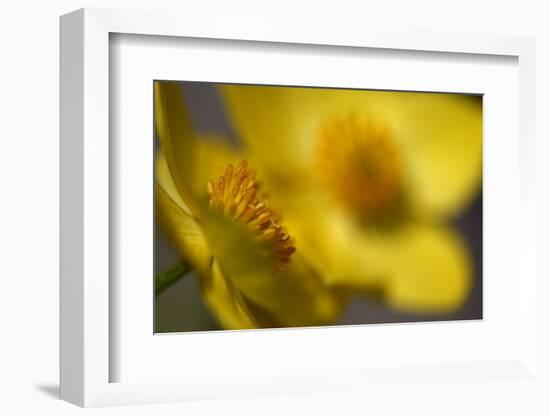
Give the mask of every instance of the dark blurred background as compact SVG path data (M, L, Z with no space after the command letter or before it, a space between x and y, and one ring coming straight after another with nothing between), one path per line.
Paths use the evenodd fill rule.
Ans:
M460 310L446 314L420 314L395 312L376 300L358 297L352 301L337 324L363 324L459 320L482 319L482 193L480 192L463 213L452 221L452 225L463 237L470 251L473 264L474 276L473 288L468 299ZM202 301L197 278L191 273L178 281L155 298L155 332L178 332L221 329ZM189 108L194 128L204 133L221 133L230 140L237 141L231 125L224 112L223 106L216 92L214 83L182 82L182 94ZM177 253L164 238L157 227L155 245L155 274L172 266L179 260Z

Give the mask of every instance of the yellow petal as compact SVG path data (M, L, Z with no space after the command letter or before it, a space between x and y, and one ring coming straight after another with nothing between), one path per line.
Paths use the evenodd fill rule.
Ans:
M270 291L272 285L277 285L279 296L272 298L268 298L269 302L263 302L264 307L268 310L285 326L306 326L334 324L340 315L348 298L341 296L326 285L310 265L306 263L303 257L298 251L285 270L276 272L274 279L270 276L264 280L265 284L262 291Z
M382 295L385 301L393 307L404 311L427 312L445 312L461 306L470 291L472 274L469 254L461 239L450 229L443 226L417 224L406 222L395 228L375 228L361 226L343 211L325 201L317 200L324 209L313 210L285 209L287 227L295 236L297 249L319 274L327 285L361 293ZM310 206L298 202L297 206Z
M196 139L194 147L194 162L192 166L192 170L189 174L189 180L192 194L196 200L203 201L207 196L207 184L209 180L217 180L221 170L226 168L227 165L231 163L235 165L246 156L238 151L226 138L220 136L208 135L199 135Z
M315 269L327 285L332 286L370 288L378 288L381 278L387 274L387 262L380 245L376 243L378 237L374 234L368 236L358 228L358 225L348 213L342 210L328 199L324 199L317 195L304 193L299 197L294 198L295 206L285 206L285 217L289 231L295 236L297 249ZM317 209L311 209L316 206L323 208Z
M390 305L397 309L409 311L426 312L442 312L451 311L463 305L471 290L472 272L469 254L462 240L451 229L439 226L431 226L416 224L411 224L396 233L387 245L387 258L390 271L385 288L386 298Z
M194 217L184 210L180 204L170 197L170 193L166 191L157 181L155 190L157 223L162 229L182 257L186 259L195 268L199 271L203 272L209 268L211 253L202 230Z
M420 210L429 215L453 215L461 209L481 187L482 157L482 116L481 97L446 94L412 94L402 101L403 109L400 118L400 133L408 166L410 193L413 197L411 202Z
M166 158L161 150L158 150L156 155L155 164L155 180L162 189L169 197L173 201L183 210L188 214L192 216L193 215L187 205L183 200L177 188L167 163Z
M341 309L339 301L311 270L301 260L297 253L293 255L291 260L284 271L277 270L275 260L262 253L262 247L250 237L249 232L231 221L212 215L212 217L204 220L204 225L212 251L224 275L250 305L255 306L268 315L280 326L305 326L329 323L333 321Z
M237 270L227 274L231 280L249 302L260 307L272 317L282 327L323 325L334 323L342 310L342 305L336 295L330 291L305 263L300 255L296 253L284 271L269 269L257 269L250 273Z
M181 198L195 216L198 216L198 210L190 192L190 185L188 180L192 171L194 142L190 118L184 102L180 84L173 82L157 82L153 83L155 88L155 125L158 138L170 172Z
M264 169L272 168L277 169L276 165L284 162L287 169L303 166L303 152L308 144L303 141L295 140L300 127L303 122L301 110L296 112L295 104L290 93L292 89L284 87L273 87L240 85L222 85L219 90L230 118L241 139L251 150L255 157L255 165L262 164Z
M156 104L155 109L157 131L161 145L161 151L164 155L166 165L173 179L174 184L184 203L195 216L199 216L199 205L205 201L207 181L217 176L221 168L230 163L237 163L242 157L237 149L227 138L217 135L195 133L192 128L189 114L183 98L183 89L179 83L157 82L155 86L156 90Z
M211 271L202 275L200 282L202 293L209 307L215 315L224 329L247 329L258 328L259 325L252 316L240 293L227 281L220 269L217 261L215 259L212 264Z

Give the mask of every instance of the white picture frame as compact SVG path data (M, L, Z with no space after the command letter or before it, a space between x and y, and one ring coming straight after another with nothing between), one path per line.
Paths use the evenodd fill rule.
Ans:
M535 95L535 42L533 38L503 35L452 33L404 32L365 30L360 32L313 30L306 33L291 27L282 28L264 21L242 21L238 26L222 19L209 23L184 15L99 9L83 9L61 17L61 368L61 398L83 407L179 401L201 398L215 398L355 389L398 389L416 382L435 390L435 385L458 382L481 386L483 381L497 381L538 388L542 383L536 359L536 226L534 189ZM109 138L113 133L110 129L110 40L113 34L161 36L156 42L177 38L256 42L260 50L263 42L276 43L282 48L294 44L340 48L399 50L468 55L473 61L478 56L505 56L517 59L519 95L518 125L519 159L511 180L520 185L512 195L517 197L517 224L517 241L513 247L518 289L515 298L514 318L517 328L511 341L514 345L495 360L481 359L455 363L442 356L439 363L427 363L413 356L409 367L384 365L378 369L372 363L354 370L330 358L320 371L331 375L319 378L319 373L303 371L289 364L278 372L252 373L253 377L236 377L231 368L208 371L201 377L197 373L160 379L158 375L146 381L120 379L114 382L112 369L120 359L121 350L112 347L120 327L111 320L117 307L110 275L114 268L110 252L110 230L113 225L110 189L110 172L115 172L117 160L110 152ZM312 337L329 337L334 335L306 330L291 330L303 342ZM237 346L247 337L253 342L249 332L232 337L230 342ZM402 326L402 330L412 334L419 330L412 326ZM360 336L360 327L346 336ZM215 335L229 340L227 332Z

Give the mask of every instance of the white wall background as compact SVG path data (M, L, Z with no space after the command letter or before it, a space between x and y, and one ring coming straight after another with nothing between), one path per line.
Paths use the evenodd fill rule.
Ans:
M58 16L83 6L186 11L205 16L243 14L278 21L302 22L305 32L310 25L333 27L341 24L363 26L414 27L444 30L537 35L538 61L538 143L540 201L539 208L539 245L550 247L550 221L542 214L550 212L550 167L546 160L550 155L548 140L550 131L546 120L550 114L550 32L545 1L462 0L458 1L403 0L369 1L246 1L90 0L86 2L63 0L13 0L3 2L0 14L0 113L2 149L0 153L1 202L0 209L0 266L2 270L0 292L1 339L0 344L0 415L38 414L64 415L81 413L81 409L57 400L58 366L58 99L59 76ZM285 397L92 410L99 415L147 414L151 413L184 415L227 414L290 414L417 414L543 414L544 410L536 405L536 392L516 394L517 386L501 386L492 393L477 392L475 387L460 385L451 388L437 387L438 395L423 388L413 389L404 397L395 397L390 400L343 392L320 396ZM550 284L542 280L538 291L550 294ZM548 260L542 258L539 267L549 276ZM550 308L542 303L540 313L550 316ZM547 341L542 352L550 349Z

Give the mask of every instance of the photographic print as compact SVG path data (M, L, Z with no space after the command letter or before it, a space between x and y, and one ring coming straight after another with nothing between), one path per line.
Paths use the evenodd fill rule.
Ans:
M155 333L301 327L482 319L482 99L480 95L192 82L154 81L155 202Z

